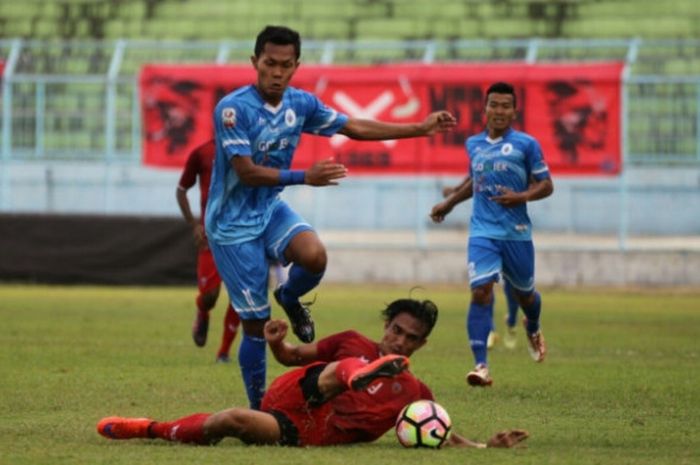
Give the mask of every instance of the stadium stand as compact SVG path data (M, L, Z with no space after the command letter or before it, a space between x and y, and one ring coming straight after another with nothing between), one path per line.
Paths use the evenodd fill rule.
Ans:
M243 0L3 0L0 12L0 38L75 39L108 39L125 38L138 39L238 40L251 38L265 23L283 23L298 28L306 39L334 39L338 40L377 39L411 40L434 38L452 39L545 37L550 38L599 38L603 37L692 38L700 36L700 6L696 0L513 0L434 0L428 1L408 0L269 0L254 2Z

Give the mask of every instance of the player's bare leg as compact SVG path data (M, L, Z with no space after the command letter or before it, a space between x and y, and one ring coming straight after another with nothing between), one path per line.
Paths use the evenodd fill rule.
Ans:
M158 438L170 441L204 445L215 444L225 437L236 437L249 444L276 444L280 439L280 429L277 421L271 414L245 408L232 408L213 414L200 413L191 415L172 421L160 422L145 418L105 417L97 424L98 433L109 439Z
M204 435L211 443L226 437L236 437L249 444L275 444L280 440L281 434L277 420L269 413L243 408L231 408L209 416L203 425Z

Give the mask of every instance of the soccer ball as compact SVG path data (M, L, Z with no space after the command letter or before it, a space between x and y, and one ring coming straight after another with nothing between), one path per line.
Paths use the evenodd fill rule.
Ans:
M448 414L444 408L435 402L427 400L421 400L412 403L404 407L397 417L395 429L399 442L405 447L413 447L440 448L449 437L451 429L451 421Z

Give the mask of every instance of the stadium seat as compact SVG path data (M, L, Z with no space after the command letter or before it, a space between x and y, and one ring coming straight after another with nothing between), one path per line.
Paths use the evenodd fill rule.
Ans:
M533 23L522 19L508 19L497 18L486 21L482 21L481 37L489 39L516 38L523 38L535 36L534 31Z
M7 20L0 24L4 24L2 29L8 38L9 37L29 38L34 36L34 29L32 23L28 21L19 21L7 19ZM55 35L50 36L55 38Z
M352 26L349 21L342 19L322 19L318 20L307 20L308 27L304 38L323 39L346 40L350 40L352 33Z
M400 1L393 4L393 16L397 18L404 18L427 21L437 21L445 19L458 19L466 17L467 13L467 9L464 3L451 0L433 0L429 2L425 1L413 2Z
M460 18L453 18L451 19L443 19L439 21L433 22L432 26L429 30L428 36L433 39L444 39L448 40L457 39L461 39L469 37L478 37L478 22Z
M138 1L136 2L132 1L127 2L121 2L117 3L117 15L116 19L121 19L132 20L141 19L146 17L146 6L144 2Z
M429 34L428 24L412 19L403 19L397 18L395 19L364 19L357 22L355 33L355 39L390 39L394 40L405 39L419 39L424 38Z
M336 50L335 55L336 61L343 62L351 62L361 64L380 64L388 62L414 61L418 58L412 55L410 49L402 49L398 43L396 46L377 44L373 47L369 43L350 49Z
M696 57L695 59L681 58L670 58L664 62L664 67L662 71L664 74L673 75L700 75L700 57Z
M322 21L328 19L337 19L350 20L358 18L362 16L370 16L368 12L363 9L362 6L353 1L331 2L327 0L305 0L297 4L298 15L303 18L308 18L313 21Z
M488 18L493 17L496 13L495 7L493 2L485 2L478 0L468 0L465 3L465 7L467 14L470 18L480 19L484 19Z
M477 21L482 27L478 34L473 27L468 28L469 33L460 32L460 37L507 38L536 37L598 38L619 37L667 38L681 37L694 38L700 36L700 8L697 0L547 0L502 0L489 2L480 0L348 0L340 1L318 0L268 0L262 1L232 0L115 0L110 2L93 0L4 0L0 12L0 37L92 38L115 37L194 39L247 39L266 24L293 24L300 28L306 37L349 39L360 38L453 38L458 36L456 21ZM145 25L152 21L157 23L171 22L170 30L161 24ZM134 21L145 23L135 28L128 24Z

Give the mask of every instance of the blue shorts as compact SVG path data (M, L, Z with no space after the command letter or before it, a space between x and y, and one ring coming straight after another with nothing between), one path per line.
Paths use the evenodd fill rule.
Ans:
M471 289L492 282L498 282L499 274L503 274L504 279L508 280L516 290L526 294L534 291L534 249L532 241L502 240L479 237L470 237L468 245L468 269Z
M218 271L227 289L230 300L242 320L266 319L270 317L270 305L268 297L269 266L271 262L278 262L284 265L288 263L284 257L284 252L292 238L301 232L314 229L284 202L279 202L261 236L249 241L237 244L223 245L210 241L209 245L215 260Z

